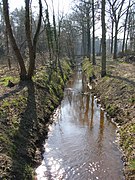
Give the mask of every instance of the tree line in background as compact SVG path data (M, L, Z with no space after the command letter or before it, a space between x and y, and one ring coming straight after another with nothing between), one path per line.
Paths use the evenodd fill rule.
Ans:
M16 8L13 12L9 12L10 4L8 6L8 0L2 0L0 7L0 57L6 56L8 61L9 68L11 68L11 57L13 53L15 58L16 58L20 68L20 79L23 80L31 79L34 73L36 60L36 54L43 54L47 62L42 63L48 63L51 70L59 69L63 76L60 59L64 57L68 57L73 65L76 57L82 56L87 57L91 60L94 66L96 63L95 55L102 55L102 69L101 76L106 75L106 54L112 55L114 60L117 58L119 51L123 55L129 52L135 52L135 4L134 0L104 0L100 1L94 0L74 0L74 5L70 14L66 15L60 13L56 16L54 8L51 12L46 1L47 0L38 0L38 16L34 12L35 10L30 0L25 0L25 7L21 7L21 9ZM98 36L96 32L100 32Z

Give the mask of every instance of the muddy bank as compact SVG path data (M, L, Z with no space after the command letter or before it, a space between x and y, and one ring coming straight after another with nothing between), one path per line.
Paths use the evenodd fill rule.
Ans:
M100 78L100 72L101 70L99 64L93 68L91 68L91 72L92 70L97 78L92 81L93 87L93 93L98 97L100 102L108 114L112 119L118 126L119 127L118 129L119 145L124 154L122 158L125 166L125 170L124 170L126 178L126 179L130 180L135 178L135 137L134 139L135 133L135 70L135 66L131 64L116 62L111 61L107 63L107 76L103 78ZM85 69L85 73L87 70L87 75L91 75L92 73L86 69ZM84 67L85 68L85 64Z
M48 74L45 68L43 66L37 73L34 78L32 82L23 83L19 85L17 84L5 94L1 94L0 111L0 161L1 165L0 170L0 179L14 179L18 180L23 179L33 179L34 175L33 170L41 161L42 143L46 136L47 138L48 127L50 123L52 123L49 117L57 106L58 106L63 96L64 83L59 72L53 71L52 73L51 80L48 79ZM71 71L70 65L66 62L63 63L64 80L66 81L70 75ZM4 84L0 86L5 88ZM4 80L0 81L4 82Z

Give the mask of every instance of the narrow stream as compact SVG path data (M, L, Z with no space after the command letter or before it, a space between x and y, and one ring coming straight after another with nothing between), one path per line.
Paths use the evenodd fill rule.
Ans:
M123 169L122 162L120 158L121 155L115 143L115 135L116 127L109 119L108 121L104 112L99 105L97 105L95 98L91 94L87 93L87 88L82 82L82 73L78 71L69 82L65 91L65 95L60 107L56 111L53 117L55 119L55 123L50 127L50 131L48 135L48 138L45 143L45 147L44 158L41 165L36 170L38 180L97 180L95 179L104 180L124 180L122 168ZM81 92L85 92L84 94Z

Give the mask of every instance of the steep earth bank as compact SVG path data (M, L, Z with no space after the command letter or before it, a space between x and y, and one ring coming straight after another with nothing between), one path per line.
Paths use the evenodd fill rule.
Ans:
M30 180L34 178L33 170L41 161L41 156L42 146L43 140L47 137L48 127L51 122L50 116L54 110L59 104L63 96L64 84L59 71L52 70L51 75L51 80L48 79L48 75L46 67L41 67L37 72L32 82L23 83L19 84L17 82L17 77L13 68L12 71L4 70L4 68L1 68L0 75L1 75L0 82L0 130L0 165L1 163L0 172L0 179L9 179L13 180L30 179ZM71 68L68 62L63 60L62 62L62 66L64 74L64 80L67 80L71 72ZM14 87L10 88L7 87L7 80L11 80L17 84Z

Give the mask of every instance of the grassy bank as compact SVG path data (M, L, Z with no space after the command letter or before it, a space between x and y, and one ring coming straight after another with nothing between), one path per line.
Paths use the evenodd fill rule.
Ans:
M57 106L59 105L61 100L63 97L63 93L64 85L63 80L59 71L52 71L50 80L48 74L48 69L45 67L40 67L34 77L32 82L23 83L19 85L17 76L12 72L10 70L9 74L2 69L0 82L1 92L2 93L0 97L1 98L0 105L0 128L1 126L0 135L0 161L1 165L0 170L0 179L11 179L15 180L26 179L33 179L34 175L33 170L41 161L42 144L44 140L47 136L48 128L49 124L52 123L49 117ZM69 62L65 60L62 61L62 66L64 74L64 81L66 82L71 72L71 70ZM16 85L11 89L7 87L7 83L9 79L13 81ZM9 76L10 72L13 75Z
M93 92L100 100L100 102L105 109L108 114L112 119L118 126L118 132L120 137L119 141L119 145L122 150L124 153L123 159L125 166L125 173L126 179L130 180L135 178L135 123L135 70L134 72L135 67L134 65L121 62L118 61L116 62L111 61L111 60L107 62L107 74L104 78L100 78L101 67L100 66L99 62L96 63L99 64L93 67L87 59L83 62L83 69L87 76L88 82L93 73L92 74L93 71L96 77L97 78L92 80L93 86Z

